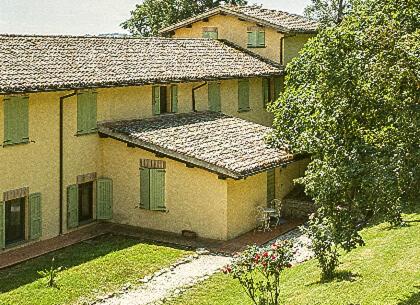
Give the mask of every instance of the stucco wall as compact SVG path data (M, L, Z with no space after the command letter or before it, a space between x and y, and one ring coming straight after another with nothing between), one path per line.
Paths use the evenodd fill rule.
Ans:
M191 28L186 28L186 27L175 30L175 33L173 37L181 38L192 37L202 37L202 33L203 27L218 27L218 39L225 39L234 43L255 53L270 59L276 62L280 62L280 38L283 34L279 33L274 29L266 27L265 29L266 41L266 48L247 48L247 42L248 38L247 33L247 27L254 26L257 24L246 21L240 21L237 17L216 15L217 16L210 17L208 22L199 21L193 24Z
M298 56L299 52L303 47L306 42L307 42L309 38L314 37L314 35L312 34L295 34L297 35L287 37L284 39L283 46L284 56L283 60L283 64L286 65L295 57Z
M103 175L113 179L114 189L114 212L113 222L178 233L185 229L195 231L200 237L219 239L227 239L227 184L226 180L220 180L217 175L198 168L187 168L184 164L168 159L159 159L166 161L166 204L167 212L143 210L139 208L140 196L140 186L139 161L142 158L158 160L153 154L138 148L128 148L124 143L111 139L101 139L101 146L103 157Z

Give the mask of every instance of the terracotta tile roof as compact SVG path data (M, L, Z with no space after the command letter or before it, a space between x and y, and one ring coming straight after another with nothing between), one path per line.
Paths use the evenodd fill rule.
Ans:
M282 67L260 57L247 53L236 47L221 41L206 39L130 38L51 36L30 36L0 35L0 93L4 93L53 90L136 85L170 82L195 81L218 79L279 75L283 71Z
M316 33L318 24L314 21L312 21L302 16L277 10L265 9L260 6L255 5L251 6L239 6L228 5L215 8L201 14L181 21L173 25L164 28L159 31L162 34L170 32L185 26L209 17L223 13L224 14L236 16L248 21L257 23L266 26L275 28L279 31L287 33L291 32L306 33Z
M170 114L151 118L98 123L99 133L123 141L167 157L199 167L204 168L223 176L238 179L258 173L291 161L293 157L284 151L268 147L264 140L266 134L270 132L271 128L241 119L214 112L198 112L194 113Z

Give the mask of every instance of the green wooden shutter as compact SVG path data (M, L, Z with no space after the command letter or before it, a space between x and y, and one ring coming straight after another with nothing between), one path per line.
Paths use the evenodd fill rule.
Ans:
M216 31L210 31L212 32L208 32L209 38L214 39L218 39L218 32Z
M87 130L86 121L87 123L86 95L84 92L79 92L77 95L77 132L78 134L85 133Z
M282 91L283 79L279 77L275 77L274 80L274 88L275 100L277 100L278 99L280 94Z
M171 88L171 111L175 113L178 112L178 86L176 85L172 85Z
M5 205L3 201L0 201L0 249L6 248L5 247Z
M258 38L258 31L256 31L252 30L254 31L248 31L248 47L255 47L259 44L257 44Z
M146 168L141 168L140 171L140 207L146 209L150 209L150 169Z
M108 219L112 219L113 197L113 184L112 179L106 178L98 178L97 181L97 219L105 220Z
M150 209L153 210L161 210L165 209L165 170L163 169L150 169Z
M67 220L68 228L74 228L78 226L78 213L79 215L78 206L78 185L71 185L67 187Z
M275 198L275 169L272 169L267 171L267 203L270 204Z
M258 46L261 47L265 47L265 31L263 30L257 32L258 38Z
M220 87L220 83L218 82L209 82L208 85L208 96L209 110L211 111L220 112L221 110L221 100Z
M42 212L41 197L41 193L40 193L29 194L29 238L32 240L40 238L42 234Z
M268 78L263 78L262 81L262 87L263 101L264 109L270 101L270 79Z
M202 38L210 38L210 32L206 31L203 31L202 36Z
M4 144L13 144L24 143L28 142L29 138L29 96L13 96L8 98L4 98Z
M152 89L152 100L153 114L157 115L160 114L160 86L153 86Z
M87 121L88 132L93 132L97 130L97 92L90 91L87 95L88 103L87 101L88 115L88 123Z
M246 111L250 110L249 103L249 82L247 79L243 79L238 81L238 111L243 112L241 111Z

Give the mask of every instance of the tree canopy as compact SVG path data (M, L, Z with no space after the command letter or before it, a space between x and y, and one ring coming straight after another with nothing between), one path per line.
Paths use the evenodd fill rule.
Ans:
M131 11L131 17L120 25L124 28L129 30L131 34L145 37L158 35L158 31L162 28L170 25L182 20L204 12L209 9L214 8L223 4L242 5L248 4L246 0L146 0L141 4L136 5L135 10Z
M353 0L311 0L312 3L305 8L305 16L311 19L317 20L321 27L332 26L340 24L344 17L346 15L350 12L352 5Z
M270 105L275 117L274 124L275 132L270 139L273 145L286 145L291 152L296 154L309 153L312 157L305 176L299 181L305 185L305 191L314 198L317 208L316 219L313 223L326 222L334 243L347 250L364 243L358 231L369 221L384 220L394 223L400 223L402 207L411 199L419 200L420 184L420 0L363 0L354 4L351 14L347 15L338 26L325 28L305 45L299 56L288 65L284 91L279 100Z

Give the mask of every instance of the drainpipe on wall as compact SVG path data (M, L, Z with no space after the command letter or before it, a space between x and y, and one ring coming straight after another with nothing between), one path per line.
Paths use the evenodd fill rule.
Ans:
M192 111L194 112L198 111L196 109L195 92L195 91L199 89L207 84L207 82L204 82L203 84L196 86L198 87L193 87L192 90Z
M63 235L63 196L64 166L64 156L63 158L64 150L64 128L63 124L64 116L64 100L74 96L78 93L76 89L73 93L60 97L60 103L59 126L59 181L59 235Z

